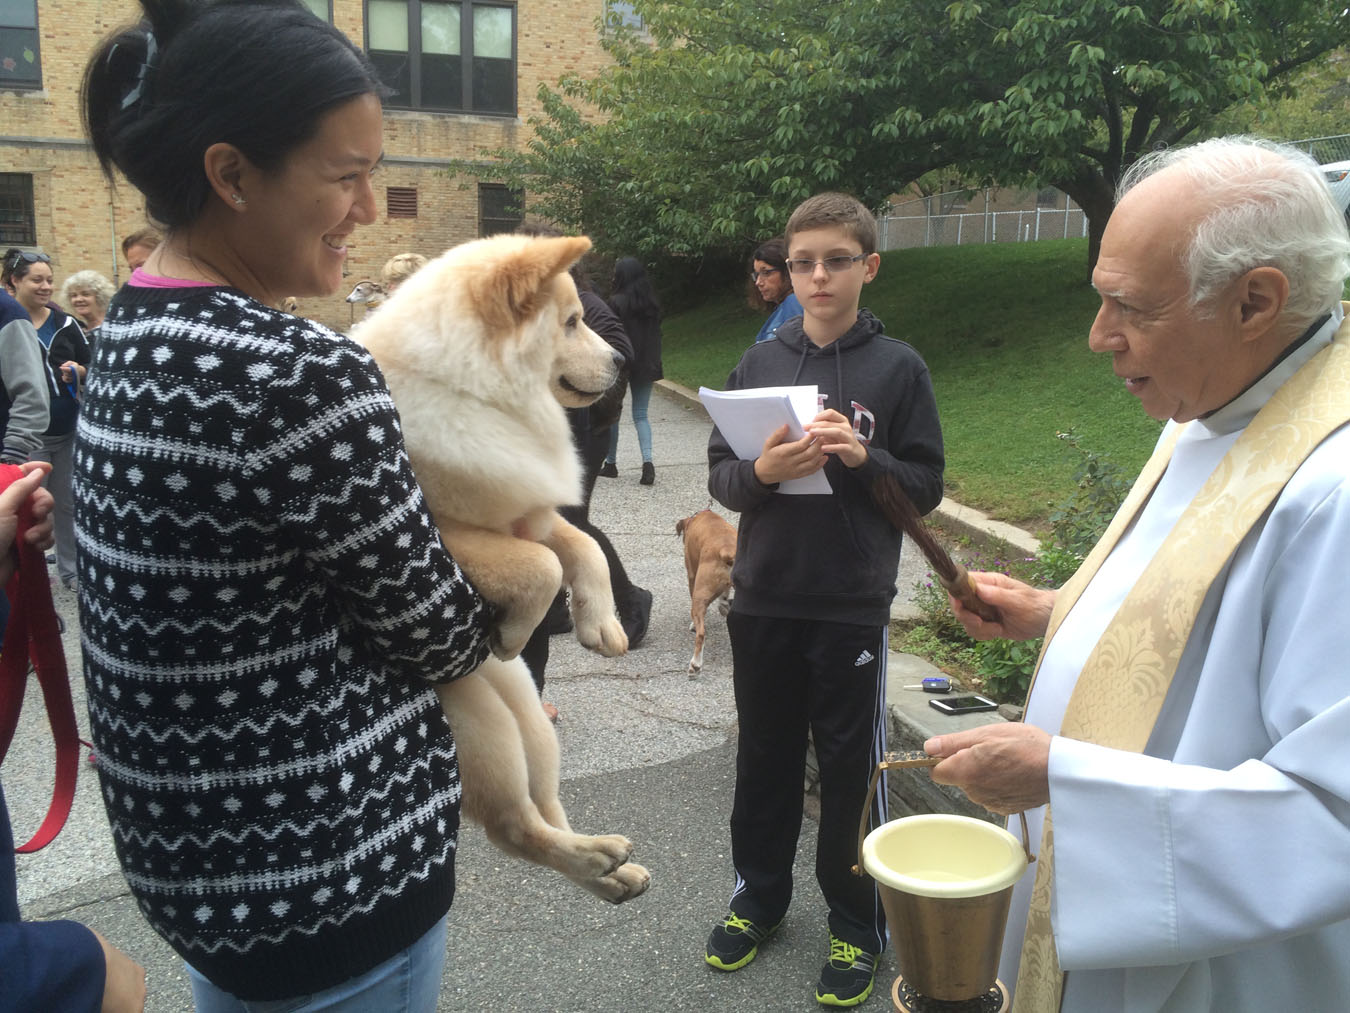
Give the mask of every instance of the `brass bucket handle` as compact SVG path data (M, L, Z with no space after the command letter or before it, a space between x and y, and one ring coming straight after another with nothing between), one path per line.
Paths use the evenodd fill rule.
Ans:
M920 767L934 767L944 758L929 755L921 750L899 752L887 752L876 766L870 779L866 800L860 817L857 852L857 863L852 868L853 874L860 876L865 874L863 866L863 844L868 831L870 813L880 775L884 770ZM1029 865L1037 860L1030 849L1029 830L1025 812L1019 812L1023 848Z

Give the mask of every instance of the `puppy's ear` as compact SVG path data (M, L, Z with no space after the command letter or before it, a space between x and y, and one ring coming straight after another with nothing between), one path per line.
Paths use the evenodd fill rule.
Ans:
M489 257L470 283L478 307L488 325L512 329L537 315L552 278L564 273L592 246L587 237L535 237L513 246L498 255Z

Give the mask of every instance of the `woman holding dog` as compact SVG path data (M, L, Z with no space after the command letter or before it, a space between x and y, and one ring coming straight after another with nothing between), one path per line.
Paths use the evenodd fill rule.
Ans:
M340 334L273 308L283 297L332 295L340 287L348 236L377 215L371 179L382 154L381 84L365 53L294 0L201 4L185 0L143 0L145 20L104 40L87 67L82 97L86 126L104 170L119 169L144 193L150 218L167 226L167 236L111 303L97 349L76 449L84 665L100 779L123 871L144 915L188 964L197 1010L244 1011L244 1003L286 1002L286 1009L432 1011L439 989L453 881L460 792L454 742L429 680L451 680L473 671L487 655L491 611L441 545L409 465L387 388L367 352Z

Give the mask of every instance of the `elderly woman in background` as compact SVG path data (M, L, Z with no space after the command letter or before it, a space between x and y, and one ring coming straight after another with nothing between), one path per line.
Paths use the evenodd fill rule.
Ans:
M80 322L92 348L107 312L108 305L116 290L111 281L103 275L93 270L82 270L68 277L61 289L61 302Z
M400 285L428 263L428 258L418 253L407 252L394 255L384 264L381 274L382 285L386 296L391 296Z
M64 588L74 590L76 581L76 549L73 510L73 448L81 392L90 358L90 347L78 322L52 303L54 277L48 255L11 248L4 253L2 279L7 291L17 300L30 317L44 351L45 376L49 405L49 423L42 437L42 447L32 455L32 460L45 460L53 464L45 484L55 500L54 516L57 574Z

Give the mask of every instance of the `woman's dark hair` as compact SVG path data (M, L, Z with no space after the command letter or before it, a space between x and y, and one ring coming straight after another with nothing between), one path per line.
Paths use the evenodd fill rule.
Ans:
M787 257L787 244L784 237L776 236L758 245L750 258L749 267L753 270L754 263L758 261L766 263L780 271L784 279L788 278L786 261ZM747 301L751 308L762 311L767 311L775 305L764 300L751 277L747 283Z
M219 141L235 145L258 169L277 170L291 151L313 137L325 112L361 95L382 96L385 91L369 58L337 29L315 16L297 0L141 0L145 19L104 39L86 66L81 92L84 126L105 174L117 167L145 196L148 216L171 230L194 221L205 205L210 189L202 163L206 149Z
M11 247L6 250L0 262L0 286L7 290L13 282L23 279L31 270L34 264L38 262L51 264L47 254L33 254L16 247Z
M615 264L610 299L611 306L622 316L633 317L660 317L660 306L650 280L640 261L633 257L622 257Z

